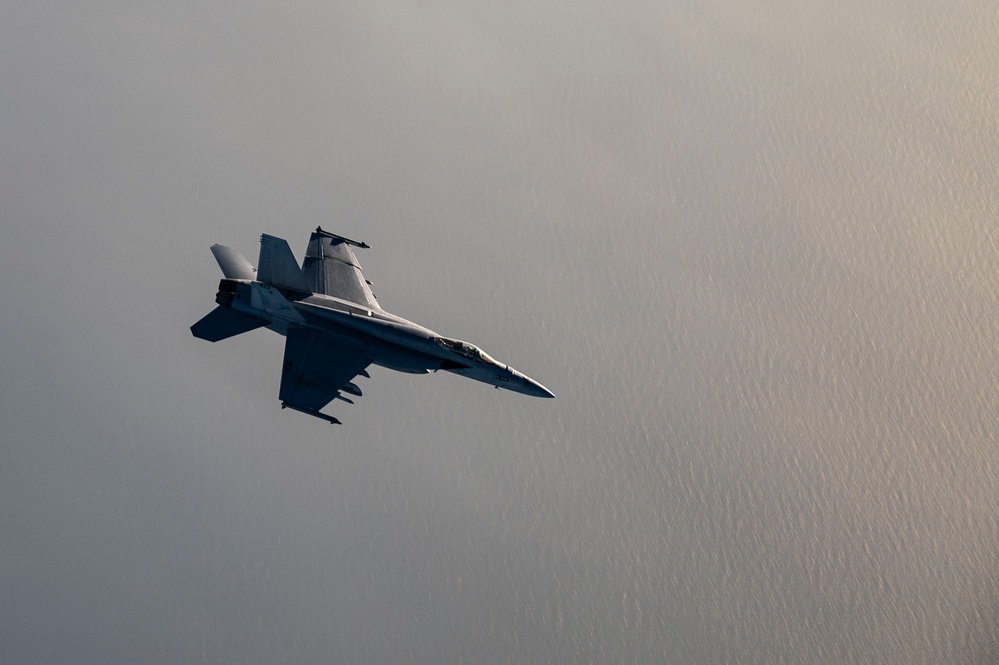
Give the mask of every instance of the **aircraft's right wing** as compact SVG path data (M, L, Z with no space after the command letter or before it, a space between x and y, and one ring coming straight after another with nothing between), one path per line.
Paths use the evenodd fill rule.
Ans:
M360 390L350 382L358 374L366 375L365 368L371 361L353 350L338 345L322 332L299 326L292 326L288 328L279 396L284 408L291 408L338 424L338 419L319 412L325 405L339 396L341 391L360 396Z
M312 292L332 296L376 310L381 309L361 272L361 268L349 245L367 248L366 244L351 240L322 230L318 228L311 236L302 269L302 274Z

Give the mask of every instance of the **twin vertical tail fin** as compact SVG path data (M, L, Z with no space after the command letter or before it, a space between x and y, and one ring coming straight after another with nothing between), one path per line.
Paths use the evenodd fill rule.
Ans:
M192 334L196 337L214 342L231 337L268 325L269 322L261 318L235 310L222 302L232 302L222 298L222 290L217 297L218 306L191 327ZM257 280L257 270L236 250L216 243L211 249L226 279Z
M211 246L211 250L217 261L225 277L229 279L240 279L257 280L257 270L236 250L232 248L218 244Z
M214 342L270 324L265 319L230 308L237 285L233 280L242 280L270 285L282 291L308 295L317 292L352 297L356 302L377 304L360 275L359 266L345 243L352 243L362 247L366 245L317 230L318 234L313 234L310 251L317 253L317 258L307 253L306 270L299 266L286 240L266 234L261 235L258 268L254 268L237 250L219 244L213 245L211 249L225 277L216 298L218 307L190 328L196 337ZM317 279L316 268L322 268L327 255L332 263L322 271L324 278ZM337 288L328 289L331 275ZM317 243L325 243L325 249Z
M313 291L306 281L305 277L286 240L265 234L261 238L260 252L256 280L283 289L311 295Z

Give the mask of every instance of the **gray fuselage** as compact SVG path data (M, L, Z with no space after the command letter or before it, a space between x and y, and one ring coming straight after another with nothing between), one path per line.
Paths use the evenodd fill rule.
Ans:
M290 324L307 326L323 332L334 342L349 348L366 357L374 364L401 372L416 373L444 370L501 388L533 396L550 397L555 396L539 383L505 364L498 362L472 344L444 337L429 329L380 309L369 308L334 297L320 294L301 296L256 281L223 279L219 288L220 304L227 304L234 309L271 321L269 328L285 336Z

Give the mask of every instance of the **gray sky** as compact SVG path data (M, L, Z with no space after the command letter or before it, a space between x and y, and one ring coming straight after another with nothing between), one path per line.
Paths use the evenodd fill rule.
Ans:
M985 663L999 658L999 497L997 493L997 136L999 25L991 3L730 1L628 3L31 2L0 7L0 383L0 654L11 663L256 663L345 662L418 663L672 662L677 663ZM346 424L336 427L278 408L282 338L263 330L212 345L193 338L187 328L211 308L219 272L207 247L221 241L255 260L261 231L287 238L298 255L316 224L372 244L357 254L385 309L472 342L551 387L557 400L534 400L450 376L413 377L375 368L358 405L330 407Z

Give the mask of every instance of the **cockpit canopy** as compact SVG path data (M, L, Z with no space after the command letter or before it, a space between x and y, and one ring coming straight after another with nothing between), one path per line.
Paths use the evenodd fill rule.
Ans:
M456 352L473 361L494 365L500 364L483 351L474 345L460 340L457 340L441 337L435 339L442 346Z

